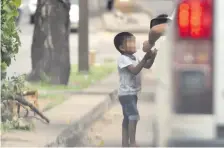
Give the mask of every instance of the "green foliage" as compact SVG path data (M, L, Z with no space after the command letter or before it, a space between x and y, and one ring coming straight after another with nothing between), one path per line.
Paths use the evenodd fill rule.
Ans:
M18 30L16 26L15 19L18 15L18 11L17 10L21 3L21 0L1 0L1 79L5 79L6 77L6 71L7 67L11 64L11 59L14 58L18 51L20 45L20 41L18 33Z
M21 4L21 0L1 0L1 81L2 79L1 88L1 94L2 100L7 99L8 99L7 96L13 96L16 94L21 93L21 89L24 88L24 76L14 77L13 76L10 80L6 79L6 71L7 67L11 64L11 61L15 56L18 52L20 44L20 38L19 40L18 30L15 23L15 18L17 17L18 13L17 9Z
M1 123L1 131L3 132L7 132L14 129L21 130L33 130L35 128L34 123L30 120L28 120L24 118L14 118L14 119L10 121L9 120L5 121L7 122Z
M68 90L77 91L86 88L90 85L101 80L116 70L116 65L110 58L110 61L99 65L95 65L90 67L90 71L88 75L78 73L78 66L76 65L71 65L71 71L69 80L69 84L68 86L60 85L49 85L47 80L47 76L45 79L42 79L46 81L43 81L36 83L28 83L27 87L28 87L35 90L43 91Z
M24 91L25 91L26 87L25 86L25 76L23 75L16 77L13 76L10 80L8 79L6 79L2 80L1 85L1 101L3 101L9 99L8 97L11 96L9 97L14 97L15 95L20 94Z
M4 115L4 113L8 113L9 110L9 116L11 116L10 120L7 120L3 123L1 123L1 128L5 129L20 128L22 124L23 125L21 121L19 120L13 120L14 117L12 111L7 109L8 106L4 108L3 102L9 99L14 99L15 95L21 94L22 93L24 88L25 88L24 83L25 81L24 76L13 77L9 79L6 79L6 72L7 68L11 63L12 58L15 58L15 56L18 52L20 44L21 44L19 38L18 31L15 20L18 15L18 11L17 10L18 8L21 4L21 0L1 0L1 82L1 110L2 114L1 115L1 119L3 119ZM25 130L28 127L24 126L23 126Z

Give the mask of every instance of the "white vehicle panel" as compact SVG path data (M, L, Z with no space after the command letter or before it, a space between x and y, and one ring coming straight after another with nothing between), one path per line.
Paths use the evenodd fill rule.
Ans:
M216 0L215 7L215 24L214 29L215 35L215 39L214 50L215 48L214 63L215 68L214 71L214 94L215 104L214 108L215 108L216 121L219 126L221 124L224 125L224 78L223 80L224 74L224 65L223 67L224 59L224 41L223 43L224 35L224 20L223 16L224 12L223 5L224 7L224 0Z

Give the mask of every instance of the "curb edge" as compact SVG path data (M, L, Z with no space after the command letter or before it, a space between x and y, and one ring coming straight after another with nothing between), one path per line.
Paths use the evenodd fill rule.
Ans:
M91 124L102 116L105 112L105 111L109 110L116 101L117 95L117 90L113 90L112 92L107 95L106 96L106 100L100 103L88 113L82 117L81 118L81 119L73 123L61 132L54 141L45 144L46 147L53 147L70 146L74 147L79 145L82 138L85 132L85 128L86 130ZM70 144L71 142L72 144L72 145ZM75 142L75 146L74 144Z

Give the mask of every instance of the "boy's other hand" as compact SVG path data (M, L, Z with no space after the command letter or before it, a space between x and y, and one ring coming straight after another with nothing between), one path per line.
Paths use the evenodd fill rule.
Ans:
M153 51L151 50L145 54L144 59L146 60L156 57L158 50L155 48Z
M149 44L149 41L147 40L143 42L143 50L142 48L143 52L150 52L152 47L155 46L153 44Z
M149 59L153 56L153 52L151 50L145 54L144 59L147 60Z
M156 56L158 51L156 48L152 51L152 53L155 57Z

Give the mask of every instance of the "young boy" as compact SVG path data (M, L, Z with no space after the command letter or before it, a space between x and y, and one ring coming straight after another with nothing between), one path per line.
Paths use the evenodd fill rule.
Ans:
M151 68L157 53L157 50L153 50L156 52L147 52L144 57L143 59L140 59L135 55L136 51L136 43L135 36L132 34L128 32L122 32L118 34L117 34L114 39L114 44L116 48L121 54L118 60L118 68L120 80L120 84L118 93L120 102L122 107L124 118L123 117L122 130L122 146L125 147L136 147L136 141L135 137L136 133L136 129L137 123L139 119L139 115L137 107L137 94L141 89L141 77L140 73L143 68L147 68L147 69ZM147 46L144 43L143 46Z

